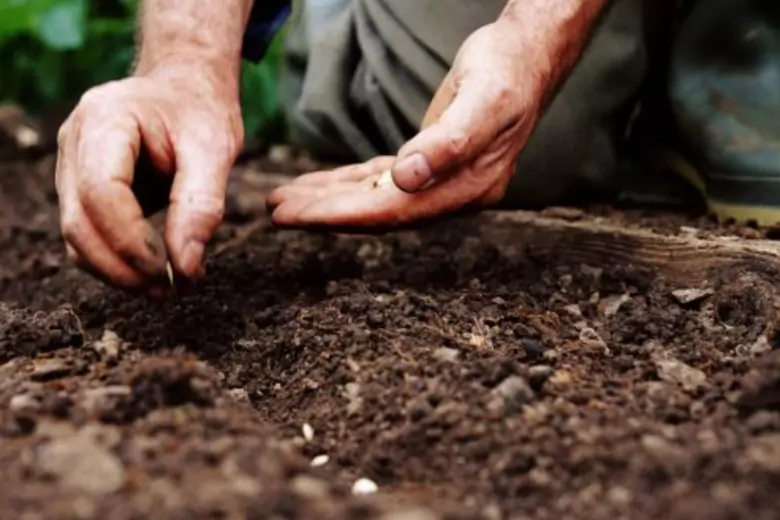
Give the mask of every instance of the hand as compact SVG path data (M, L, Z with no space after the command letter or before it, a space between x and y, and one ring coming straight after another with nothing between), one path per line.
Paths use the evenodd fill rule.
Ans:
M237 93L220 77L219 72L200 65L177 64L157 69L138 76L100 86L86 93L60 130L56 182L61 214L61 225L69 257L85 270L113 285L159 295L168 282L166 264L169 259L176 273L188 277L197 277L203 274L202 261L205 244L221 221L228 173L243 143L243 130ZM145 219L146 213L163 208L142 207L145 199L167 202L170 201L164 242ZM144 157L153 168L144 170L135 168L139 159Z
M549 64L522 40L522 34L509 22L499 21L475 32L462 46L449 73L445 78L429 107L419 134L403 146L396 157L378 157L364 164L344 167L331 172L318 172L305 175L273 192L268 200L274 222L279 225L293 227L327 226L364 230L412 223L464 209L485 207L501 200L514 173L516 160L539 117L544 96L548 86L546 80ZM392 168L393 183L378 187L374 186L382 171Z

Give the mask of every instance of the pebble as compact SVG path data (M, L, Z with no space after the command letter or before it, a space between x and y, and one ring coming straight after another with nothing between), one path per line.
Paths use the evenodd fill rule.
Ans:
M558 370L552 374L549 380L552 383L556 385L567 385L573 381L573 377L570 371L564 370Z
M57 358L40 361L36 363L30 378L35 381L42 381L60 378L69 374L72 368L64 361Z
M776 433L769 433L757 437L751 440L746 451L746 457L756 466L768 472L775 473L780 472L780 434Z
M119 490L125 482L125 470L119 459L107 449L99 445L93 436L81 432L74 435L55 439L41 447L37 455L38 466L42 471L59 479L63 487L95 495L102 495L112 493Z
M234 401L242 403L249 403L250 401L249 395L246 389L242 388L235 388L228 390L228 394Z
M772 348L766 336L767 335L761 335L751 346L749 350L751 354L756 355L763 354L772 350Z
M93 348L103 359L114 359L118 358L122 344L121 338L113 331L106 329L103 333L101 339L93 343Z
M440 361L449 362L453 362L457 360L460 354L459 350L445 347L441 347L436 349L433 353L434 358Z
M294 478L291 482L291 488L297 494L307 498L321 498L327 496L329 491L329 488L327 483L319 479L309 476L301 475Z
M415 508L413 509L407 509L399 511L387 513L380 517L381 520L439 520L441 516L426 508Z
M609 350L606 344L599 334L591 327L586 327L581 329L579 335L579 340L584 346L589 347L595 347L603 349L608 355Z
M13 413L31 412L39 409L40 407L38 400L27 394L19 394L12 397L9 403L9 410Z
M376 493L379 489L376 483L371 480L367 478L360 478L353 483L352 490L353 495L366 495Z
M103 387L93 388L84 391L84 395L83 406L88 412L93 414L108 410L115 406L116 400L125 397L130 396L132 390L129 386L123 385L110 385Z
M490 411L506 415L511 414L517 411L525 404L533 400L535 396L534 392L525 379L516 375L512 375L503 380L500 384L491 391L492 398L487 405Z
M621 295L611 296L601 300L598 305L598 310L601 315L607 317L615 316L623 305L631 300L630 296L626 293Z
M528 373L529 381L532 386L540 386L554 373L554 369L548 365L536 365L529 368Z
M672 295L678 303L685 305L697 302L715 293L712 289L698 289L692 288L690 289L682 289L673 291Z
M692 367L676 359L655 360L658 375L660 379L666 382L680 385L686 391L695 391L702 387L706 382L706 374L702 371Z

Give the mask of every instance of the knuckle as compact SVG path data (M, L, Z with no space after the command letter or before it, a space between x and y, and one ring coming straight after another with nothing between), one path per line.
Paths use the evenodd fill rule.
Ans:
M471 140L470 136L466 133L462 132L455 132L448 135L445 142L445 146L448 154L455 158L460 158L467 155Z

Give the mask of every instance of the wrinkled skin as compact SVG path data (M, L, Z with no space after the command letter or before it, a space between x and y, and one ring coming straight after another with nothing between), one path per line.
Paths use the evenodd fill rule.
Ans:
M60 202L62 230L69 257L84 269L114 286L162 295L168 283L166 264L169 260L175 271L191 279L203 274L202 261L204 246L221 221L228 172L242 146L243 132L238 98L232 90L225 88L217 72L188 66L171 67L100 86L86 93L60 130L56 182ZM144 219L144 209L138 201L144 196L133 192L133 185L171 186L164 242ZM137 172L135 166L142 149L153 169ZM162 175L167 183L133 177L137 175Z
M527 141L540 114L545 86L544 69L526 45L518 44L518 28L510 23L499 21L475 32L462 46L449 73L438 90L425 117L420 133L401 148L396 156L377 157L365 163L302 176L273 192L267 201L275 224L290 227L325 227L348 230L355 229L368 231L412 224L463 210L483 208L501 200L514 173L517 156ZM394 183L374 187L378 179L385 169L391 169Z

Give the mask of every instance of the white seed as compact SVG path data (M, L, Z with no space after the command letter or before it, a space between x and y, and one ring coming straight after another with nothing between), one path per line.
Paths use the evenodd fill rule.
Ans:
M320 467L325 465L329 462L330 458L327 454L322 454L313 458L310 463L311 467Z
M391 170L388 169L383 171L379 178L374 182L374 188L384 187L385 186L389 186L393 184L393 182Z
M376 493L378 491L378 487L376 483L369 479L365 478L360 478L353 483L352 490L353 495L364 495Z
M170 262L167 262L166 265L167 274L169 281L170 285L173 286L174 284L174 277L173 270L172 266Z
M303 437L306 442L311 442L314 438L314 431L313 427L309 424L305 422L302 426L302 433Z
M21 147L26 148L30 148L39 145L41 139L39 134L33 129L27 126L23 126L17 130L16 137L17 142Z

